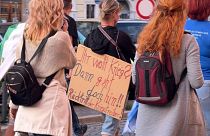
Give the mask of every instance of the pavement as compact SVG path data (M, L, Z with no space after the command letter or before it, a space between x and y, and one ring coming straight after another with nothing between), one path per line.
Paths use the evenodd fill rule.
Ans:
M103 120L102 114L100 112L87 108L89 107L79 106L75 106L75 110L79 118L81 124L87 124L88 126L87 132L86 132L84 136L101 136L101 128ZM127 118L127 115L129 111L125 111L123 117L123 118L120 122L120 133L121 135ZM122 136L136 136L133 134L125 134Z
M88 129L84 136L100 136L101 128L103 120L102 114L100 112L90 109L90 108L79 105L75 105L74 107L77 114L79 118L81 124L86 124L88 125ZM125 111L123 117L123 118L120 122L120 133L122 133L123 128L125 124L127 117L127 115L129 111ZM7 124L1 124L1 134L0 136L4 136L5 131L7 127ZM134 136L134 134L128 134L126 135L122 135L125 136Z

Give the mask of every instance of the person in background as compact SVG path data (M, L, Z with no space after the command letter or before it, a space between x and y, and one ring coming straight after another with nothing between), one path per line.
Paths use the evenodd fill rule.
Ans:
M76 65L76 59L69 35L65 32L61 31L61 27L63 24L63 20L64 16L63 11L63 1L59 0L30 0L29 5L29 15L27 20L25 29L23 34L25 38L25 46L26 50L25 54L27 63L32 56L42 40L52 31L56 31L55 35L51 36L48 40L41 54L35 57L30 63L33 69L38 81L40 84L50 75L56 72L56 74L54 78L44 91L41 98L38 102L31 106L18 106L10 102L10 117L15 120L14 128L15 136L43 136L47 135L50 136L72 136L72 128L71 109L69 105L68 97L66 94L66 85L64 77L64 68L71 69ZM22 45L23 41L22 40L17 43L18 46L16 52L16 59L19 59L21 55Z
M64 9L63 7L65 17L64 20L65 21L67 22L67 26L66 28L62 28L63 30L68 32L70 37L71 38L74 49L76 50L78 45L78 39L76 23L74 19L70 16L69 15L71 11L72 7L72 0L63 0L64 4ZM84 134L87 130L87 125L85 124L80 124L78 117L75 110L74 109L73 101L69 100L69 101L71 108L72 112L72 116L73 130L75 135L78 136L83 136ZM65 69L65 74L66 78L67 86L69 86L70 80L71 70L67 69ZM64 24L65 26L65 23Z
M112 44L103 34L100 30L99 27L94 30L89 34L88 35L84 43L84 45L90 48L94 52L98 54L107 54L116 58L119 58L131 64L130 59L134 59L135 53L135 47L132 42L130 37L125 33L117 29L116 24L118 22L120 13L120 6L118 1L116 0L102 0L99 6L100 10L100 20L101 18L100 26L117 44L119 50L116 49L115 45ZM105 120L102 126L102 130L101 135L104 136L117 136L119 132L119 120L107 115L105 115ZM122 56L124 56L124 60L123 58Z
M200 58L199 47L195 39L192 35L188 34L184 34L184 26L186 21L187 15L187 0L159 0L157 3L157 7L151 19L140 34L138 38L138 44L137 51L133 66L132 72L133 82L136 83L136 76L135 65L140 55L142 55L145 51L154 52L159 52L162 57L166 49L170 53L172 64L173 71L176 83L180 81L181 74L186 67L187 69L187 73L180 84L178 89L174 97L171 102L167 104L162 106L158 106L150 105L139 103L139 106L136 124L136 136L205 136L205 125L201 108L197 97L194 90L200 88L203 84L203 77L200 64Z
M78 36L76 22L71 16L68 15L70 14L72 7L72 0L63 0L64 4L64 9L63 7L65 17L68 23L68 32L69 34L72 38L72 43L74 48L76 48L78 45Z
M1 88L0 88L2 92L1 93L2 98L1 117L1 123L7 123L8 121L8 126L5 132L5 135L8 136L14 136L15 132L14 131L14 119L8 118L7 117L8 110L8 106L7 104L9 95L6 88L6 84L3 78L5 74L8 70L14 63L16 58L15 53L17 46L18 46L17 43L22 40L22 36L24 31L25 25L25 23L18 23L20 24L10 25L6 32L3 39L0 44L2 53L0 57L2 61L0 63L0 76Z
M191 33L196 39L198 43L200 50L200 58L201 68L203 73L204 79L204 85L199 89L197 89L197 93L201 104L205 119L207 132L208 136L210 136L210 62L210 21L209 23L208 18L210 15L210 1L208 0L190 0L188 5L189 9L188 14L189 19L187 21L185 26L185 30Z

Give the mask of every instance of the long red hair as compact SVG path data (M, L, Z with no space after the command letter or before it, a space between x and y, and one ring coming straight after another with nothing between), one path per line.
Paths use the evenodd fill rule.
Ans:
M137 50L139 54L141 54L146 51L153 52L157 52L163 53L165 49L173 53L174 57L175 56L179 54L181 45L182 37L184 33L184 27L186 20L187 17L186 4L183 0L159 0L159 2L155 11L151 19L140 34L139 33L138 41L138 45Z

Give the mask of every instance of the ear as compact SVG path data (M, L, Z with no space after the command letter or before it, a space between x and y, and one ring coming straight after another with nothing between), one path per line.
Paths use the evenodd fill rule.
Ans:
M120 12L119 11L115 11L117 12L114 12L114 17L118 19L119 19L120 15L119 16Z

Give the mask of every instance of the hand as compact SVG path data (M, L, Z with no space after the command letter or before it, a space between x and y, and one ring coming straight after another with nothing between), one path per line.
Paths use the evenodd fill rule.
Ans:
M69 69L69 73L67 75L66 73L66 78L71 79L72 69Z
M15 119L17 111L19 110L17 109L10 108L9 113L11 119Z

